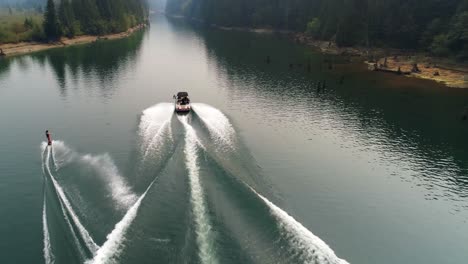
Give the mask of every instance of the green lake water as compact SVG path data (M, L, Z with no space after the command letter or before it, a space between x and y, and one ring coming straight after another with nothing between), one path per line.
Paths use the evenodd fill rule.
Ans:
M468 122L460 118L468 105L468 90L449 89L427 81L370 73L339 58L322 55L291 42L282 35L221 31L155 16L149 28L124 39L51 50L0 60L0 263L269 263L440 264L460 264L468 261ZM172 95L180 91L188 91L193 103L193 112L183 116L173 113ZM50 129L55 143L49 148L44 142L46 129ZM333 69L329 70L327 61L332 61Z

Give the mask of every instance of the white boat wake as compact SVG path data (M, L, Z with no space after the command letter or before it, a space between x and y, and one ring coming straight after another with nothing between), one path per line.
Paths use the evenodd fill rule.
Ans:
M58 199L63 213L64 218L73 236L75 245L79 251L82 258L85 259L87 255L81 246L80 240L77 235L74 227L76 227L81 239L84 243L88 251L92 254L96 252L99 247L94 241L88 232L79 219L60 185L56 180L50 169L50 158L52 155L52 151L50 147L45 143L43 143L43 149L47 148L46 158L44 166L48 174L54 188L54 189L58 195Z
M202 263L208 263L212 264L219 263L216 256L215 247L215 240L211 225L204 200L203 190L199 178L199 168L197 163L198 156L197 154L198 148L201 144L193 127L188 124L187 120L187 116L179 116L179 119L185 128L186 132L185 143L186 164L188 169L191 191L191 200L195 222L197 238L197 242L199 247L199 256Z
M140 121L139 130L139 135L142 141L141 144L141 151L145 160L150 153L159 153L160 146L166 132L170 134L170 122L174 110L172 104L168 103L161 103L144 110ZM102 246L97 252L93 259L86 262L87 263L103 264L118 263L118 258L125 246L126 237L125 237L131 225L138 214L139 209L143 200L146 196L148 192L155 183L157 179L156 177L150 184L145 191L128 210L122 219L122 220L117 223L112 231L107 235L107 239Z
M61 205L63 208L65 221L67 221L70 229L76 239L75 243L79 244L78 239L74 233L74 229L65 211L66 210L72 218L73 222L80 232L89 249L93 254L93 258L86 261L86 263L115 263L120 253L124 246L125 234L136 217L142 201L156 180L156 178L152 181L144 193L138 198L132 191L124 179L119 173L117 168L108 154L98 155L93 155L89 154L81 155L71 149L62 141L54 141L53 153L48 149L44 170L46 169L51 176L53 184L59 195ZM109 190L112 198L119 208L129 208L121 221L117 223L112 231L107 235L107 239L101 247L97 246L92 239L87 231L79 221L62 189L58 183L53 177L49 165L49 158L52 154L56 171L72 162L77 162L94 170L100 178L107 182L106 186ZM139 134L142 141L142 150L144 158L148 157L149 152L157 152L158 148L166 132L170 134L170 122L173 112L173 108L172 104L166 103L161 103L149 108L144 111L141 120L139 128ZM47 147L47 144L43 142L42 147L44 151ZM46 253L44 258L48 259L49 253Z
M172 134L169 128L171 128L170 123L174 110L173 104L169 103L161 103L153 106L149 108L144 110L141 117L139 127L139 136L141 139L141 151L144 161L150 153L157 153L160 151L161 143L167 133L170 137Z
M348 264L345 260L338 258L330 247L322 240L310 231L286 212L260 194L247 183L243 182L246 186L260 198L268 207L272 216L276 219L278 227L281 231L282 235L286 237L293 249L297 249L299 254L305 263L328 264ZM235 138L235 132L232 125L224 114L217 109L205 104L194 104L194 109L198 115L206 125L211 135L218 138L217 148L223 148L228 147L233 149L233 141Z
M43 209L42 219L43 223L43 231L44 241L43 239L44 246L43 250L45 263L47 264L51 264L55 263L54 256L52 252L52 250L50 240L50 236L47 218L47 209L46 198L44 194Z
M136 217L140 206L142 201L157 179L154 179L149 186L145 191L135 203L127 212L121 221L117 223L111 233L106 236L107 240L97 252L95 256L92 260L87 261L86 263L94 263L98 264L111 263L118 263L118 257L124 247L125 237L126 233Z
M219 110L213 107L206 104L200 103L193 103L193 109L207 127L211 136L216 142L228 147L231 149L235 149L236 144L235 139L235 131L232 125L227 117Z
M105 186L111 194L112 200L116 203L117 208L125 210L129 208L133 204L134 204L138 197L132 190L125 180L125 179L119 172L117 167L111 158L108 154L99 155L95 156L88 154L81 156L79 162L83 163L84 166L88 166L93 169L102 180L106 182Z
M277 220L277 224L283 235L288 238L288 241L291 245L293 249L297 249L302 257L305 263L324 264L348 264L348 262L337 257L332 249L322 240L310 231L286 212L258 193L254 189L249 187L269 208L270 212L275 218Z
M82 167L91 169L96 176L98 180L102 181L105 187L110 194L110 196L119 210L127 210L138 198L126 181L124 177L120 174L118 169L111 157L107 153L99 155L85 154L80 154L69 147L62 141L54 141L52 150L54 164L57 170L71 163L77 163Z
M153 180L141 196L137 197L128 186L108 155L95 156L91 155L80 155L68 148L61 141L57 146L57 155L43 142L43 150L47 149L43 170L48 173L58 196L65 220L69 226L76 244L80 243L78 236L85 242L87 249L94 255L85 263L119 263L119 258L125 247L128 233L139 212L142 202L158 178ZM57 169L61 168L68 163L77 160L95 169L101 177L108 180L109 189L115 201L119 206L128 208L124 216L107 236L107 239L101 247L97 246L88 232L80 222L63 190L52 174L49 165L51 155ZM199 150L205 148L198 137L194 128L189 124L187 116L177 116L185 130L185 163L187 167L190 187L190 202L192 206L197 244L199 249L198 254L201 263L219 263L216 251L216 235L213 230L205 200L203 188L200 179ZM345 260L338 258L332 249L323 241L290 215L270 201L246 183L242 181L267 207L276 224L281 236L289 243L292 252L304 263L319 264L349 264ZM142 140L141 151L144 159L151 153L159 153L165 133L170 132L170 122L172 118L173 108L172 104L159 104L144 110L139 127L139 135ZM226 116L216 108L203 104L193 104L193 109L205 125L216 144L216 148L225 149L236 149L236 132ZM51 247L46 214L46 200L44 200L43 216L44 250L44 257L47 263L54 263L54 258Z

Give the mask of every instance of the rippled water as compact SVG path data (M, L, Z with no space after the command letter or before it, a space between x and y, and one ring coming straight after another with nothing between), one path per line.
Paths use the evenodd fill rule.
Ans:
M343 63L347 59L322 55L291 43L283 36L214 30L156 16L149 28L126 39L52 50L0 60L0 158L0 199L4 201L0 210L0 263L7 263L131 263L346 263L465 263L468 256L468 124L460 118L468 103L468 91L444 88L426 81L367 73L358 65ZM173 115L170 103L173 93L187 90L195 103L193 113L182 117ZM52 150L43 145L44 129L50 129L55 140ZM317 83L326 83L325 89L317 90Z

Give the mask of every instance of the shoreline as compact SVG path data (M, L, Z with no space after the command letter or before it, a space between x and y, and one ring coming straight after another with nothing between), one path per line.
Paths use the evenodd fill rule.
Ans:
M457 63L448 59L437 58L427 55L426 53L408 50L376 48L369 49L364 47L338 47L334 42L315 40L304 33L292 33L291 36L295 43L306 45L314 48L325 54L335 55L347 57L352 61L352 57L356 57L356 60L367 65L369 71L400 75L405 77L429 80L442 84L447 87L452 88L468 88L468 64Z
M129 36L135 32L140 30L146 27L146 24L140 24L136 26L131 28L126 31L118 33L110 34L99 36L87 35L83 35L71 38L62 37L59 41L50 43L32 42L24 42L14 43L0 44L0 58L30 53L56 48L66 47L74 45L78 45L91 43L102 40L110 40L121 39Z
M264 34L286 34L293 42L313 48L324 54L346 57L350 63L355 62L362 63L367 66L369 71L374 72L384 72L390 74L400 75L405 77L429 80L439 83L449 88L468 88L468 64L457 63L449 60L433 57L421 52L407 50L376 48L369 49L364 47L338 47L335 42L330 41L316 40L303 33L284 30L277 30L270 28L256 28L226 27L212 24L211 27L222 30L231 31L240 31Z

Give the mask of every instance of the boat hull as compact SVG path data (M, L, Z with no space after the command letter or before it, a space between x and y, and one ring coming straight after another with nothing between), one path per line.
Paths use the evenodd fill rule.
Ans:
M191 106L189 105L184 106L178 105L176 105L175 108L175 112L178 113L189 113L191 110Z

